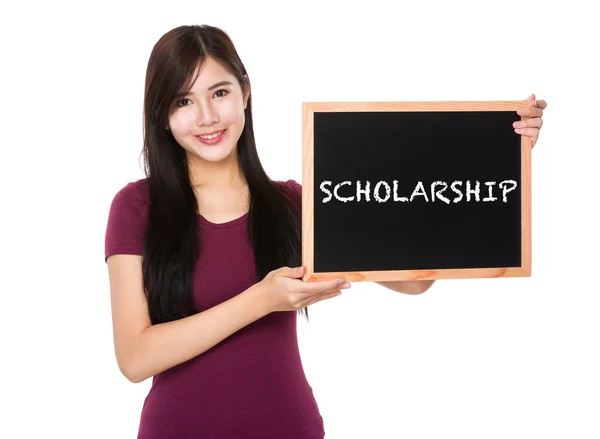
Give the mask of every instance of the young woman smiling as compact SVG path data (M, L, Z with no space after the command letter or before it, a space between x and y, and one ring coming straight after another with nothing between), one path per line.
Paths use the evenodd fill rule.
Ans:
M257 153L252 122L252 101L249 77L228 35L217 27L193 25L176 28L163 35L153 48L147 67L144 102L144 158L147 178L128 183L116 194L111 205L106 232L105 255L109 271L115 351L119 368L130 381L137 383L153 377L152 385L143 405L138 438L283 439L322 439L325 433L323 420L302 366L296 332L297 312L308 317L307 306L339 295L341 290L350 286L337 280L303 283L301 261L301 187L295 180L272 181L264 171ZM522 110L531 116L525 134L537 139L545 101ZM396 291L412 294L423 293L433 281L380 283Z

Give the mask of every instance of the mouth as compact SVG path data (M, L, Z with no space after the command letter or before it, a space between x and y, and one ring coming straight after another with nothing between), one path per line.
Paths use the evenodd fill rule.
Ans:
M218 143L224 136L226 132L226 128L222 130L216 131L195 136L201 143L212 145Z

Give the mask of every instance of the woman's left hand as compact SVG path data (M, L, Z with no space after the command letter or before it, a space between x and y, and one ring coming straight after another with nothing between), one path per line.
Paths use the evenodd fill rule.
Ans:
M513 122L513 126L516 133L532 138L532 147L536 145L543 122L542 118L543 110L548 106L545 100L536 100L534 93L531 96L527 98L529 105L518 109L516 113L522 116L530 117L530 119Z

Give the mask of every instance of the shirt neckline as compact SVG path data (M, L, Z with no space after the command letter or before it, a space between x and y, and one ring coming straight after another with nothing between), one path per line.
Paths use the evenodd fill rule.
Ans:
M230 228L242 223L246 221L248 215L248 211L246 213L239 217L235 219L222 223L215 223L208 220L203 216L201 214L197 213L198 218L199 216L200 223L213 228Z

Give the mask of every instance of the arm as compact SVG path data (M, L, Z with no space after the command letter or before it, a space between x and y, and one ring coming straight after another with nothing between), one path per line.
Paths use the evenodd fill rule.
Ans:
M421 294L427 291L433 284L436 280L423 280L421 281L396 281L374 282L380 285L387 288L400 293L415 295Z
M113 255L107 259L109 273L115 349L118 366L125 377L132 382L139 383L154 375L199 355L208 350L238 330L268 314L258 295L258 289L251 287L233 298L205 311L192 316L175 321L152 325L150 320L142 284L142 257L135 255Z

